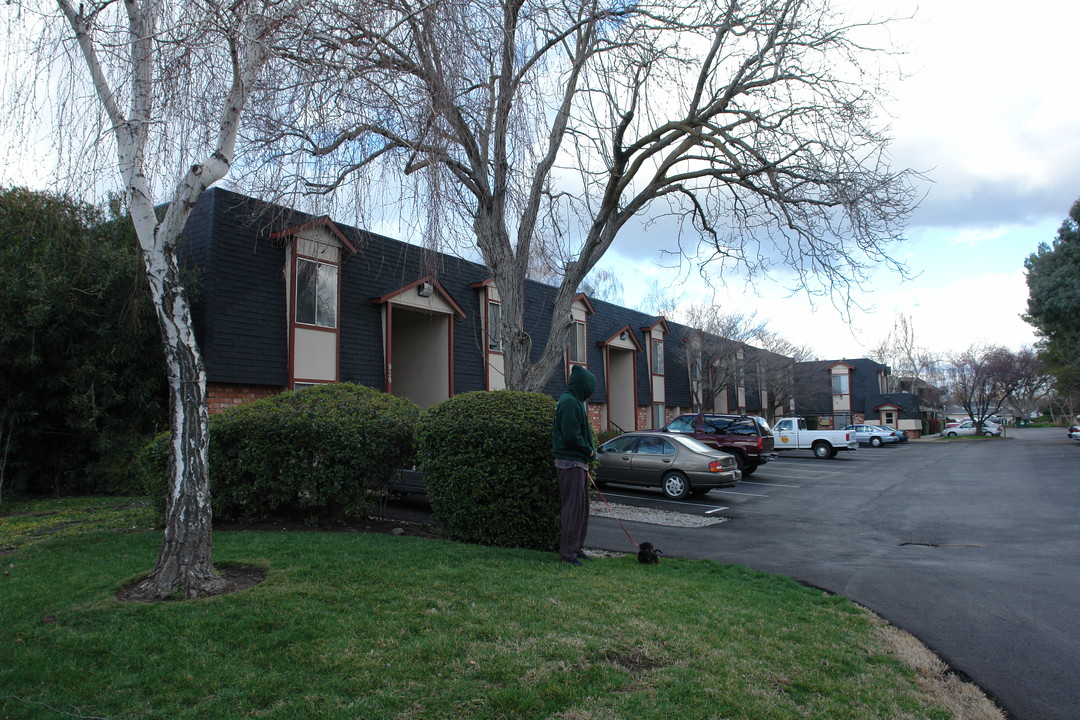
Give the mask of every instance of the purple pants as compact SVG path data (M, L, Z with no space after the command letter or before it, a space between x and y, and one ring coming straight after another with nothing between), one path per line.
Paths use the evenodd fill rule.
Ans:
M561 560L570 561L582 554L588 528L589 510L588 478L586 469L584 468L556 469L560 496L561 529L559 555Z

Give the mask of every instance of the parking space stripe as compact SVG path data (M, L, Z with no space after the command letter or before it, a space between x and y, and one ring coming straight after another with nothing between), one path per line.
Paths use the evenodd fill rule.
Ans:
M761 485L771 487L779 487L796 488L800 488L802 485L791 485L776 483L767 483L751 481L747 481L743 480L740 484L747 485L745 484Z
M761 494L747 493L735 492L728 490L719 490L722 494L727 495L739 495L755 497L769 497L769 495Z

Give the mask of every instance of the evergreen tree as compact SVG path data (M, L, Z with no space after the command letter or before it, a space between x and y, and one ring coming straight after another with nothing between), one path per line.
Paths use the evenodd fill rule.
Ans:
M1041 243L1037 252L1029 256L1025 262L1026 278L1029 290L1028 309L1025 319L1036 328L1042 338L1041 353L1046 364L1056 379L1055 388L1059 396L1074 399L1080 396L1080 199L1072 207L1068 217L1063 223L1052 245Z
M132 448L165 422L167 402L159 339L130 220L119 219L117 207L110 212L60 196L14 188L0 191L0 358L4 358L0 381L0 488L30 494L115 491L123 489Z

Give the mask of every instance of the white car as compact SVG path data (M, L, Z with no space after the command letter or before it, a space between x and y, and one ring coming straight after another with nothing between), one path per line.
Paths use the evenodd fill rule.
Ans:
M940 435L944 437L952 437L970 435L976 435L976 422L970 419L967 419L955 425L951 424L941 431ZM982 434L988 437L997 436L999 437L1003 435L1003 427L988 420L983 421Z
M1069 427L1068 432L1068 437L1074 439L1080 440L1080 424L1074 424Z

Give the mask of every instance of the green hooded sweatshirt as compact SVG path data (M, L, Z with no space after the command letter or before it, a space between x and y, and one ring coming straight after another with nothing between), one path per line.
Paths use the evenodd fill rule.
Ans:
M558 400L554 417L553 432L553 454L555 459L577 461L588 463L594 453L594 443L586 409L586 401L593 393L596 383L596 377L582 366L574 365L571 370L566 392Z

